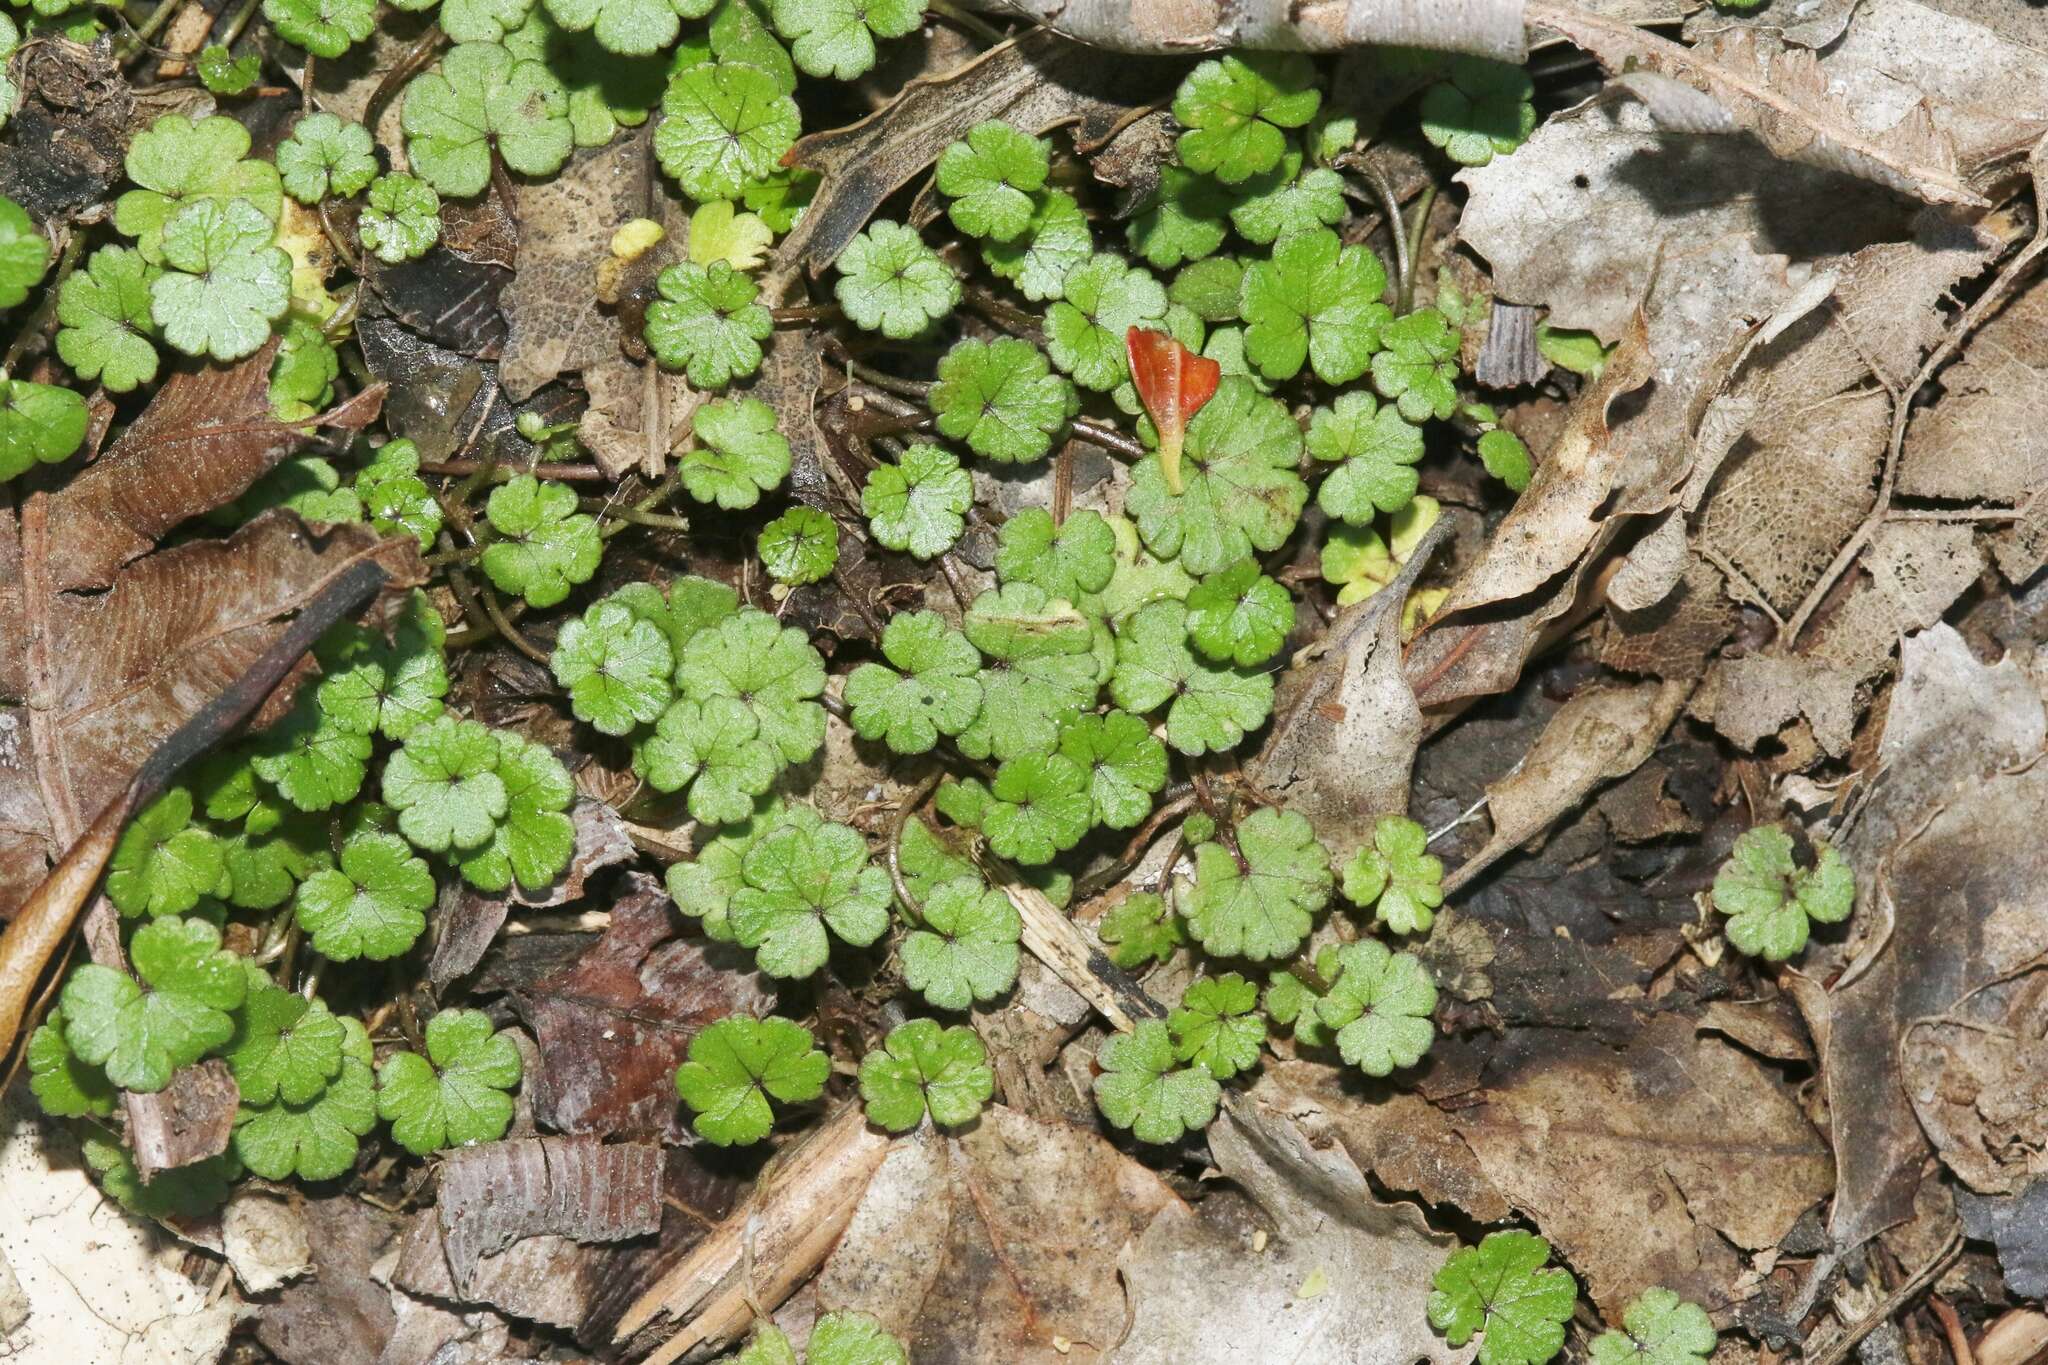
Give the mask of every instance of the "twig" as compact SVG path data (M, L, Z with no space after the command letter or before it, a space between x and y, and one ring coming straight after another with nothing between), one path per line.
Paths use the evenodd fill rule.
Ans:
M1397 193L1384 171L1376 162L1366 162L1361 165L1363 175L1378 201L1385 227L1395 254L1395 280L1397 313L1406 311L1398 302L1408 296L1411 271L1409 250L1405 230L1405 221Z
M539 479L566 482L611 483L611 479L594 465L563 463L538 463L516 469L499 469L488 477L508 480L521 474L529 474ZM487 460L453 459L437 462L424 462L419 466L422 474L451 477L471 476L486 468L497 469L498 463L495 458Z
M1701 545L1697 548L1702 558L1723 575L1731 587L1735 589L1754 606L1764 613L1782 635L1785 628L1784 620L1748 577L1721 552L1710 546Z
M912 792L901 800L889 828L886 849L886 864L894 891L900 903L914 920L922 923L924 919L923 907L911 890L901 868L901 842L907 825L942 780L943 772L935 772L923 780Z
M1977 1365L1969 1339L1968 1334L1954 1308L1939 1294L1930 1294L1928 1301L1929 1307L1940 1322L1956 1365Z
M2029 160L2036 202L2035 235L1983 293L1959 315L1907 385L1894 395L1892 427L1877 496L1862 523L1838 552L1779 634L1778 652L1790 652L1813 615L1839 579L1857 559L1887 515L1901 462L1900 456L1914 398L1983 320L1998 309L2048 246L2048 137L2038 141Z
M1962 1232L1958 1227L1940 1250L1871 1312L1849 1327L1824 1350L1816 1352L1812 1340L1806 1343L1803 1356L1812 1365L1843 1365L1867 1335L1895 1315L1937 1278L1942 1271L1961 1253L1964 1244Z
M1108 425L1087 417L1075 417L1070 424L1075 437L1134 461L1144 458L1148 452L1141 443Z

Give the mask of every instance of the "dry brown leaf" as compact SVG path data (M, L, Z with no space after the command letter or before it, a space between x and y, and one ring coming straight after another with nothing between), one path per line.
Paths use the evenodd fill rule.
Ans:
M1468 52L1518 64L1526 54L1522 0L1311 0L1307 3L1277 0L1230 4L1207 0L981 0L981 6L1022 16L1078 42L1135 53L1191 53L1233 48L1327 51L1367 44L1414 46Z
M256 1319L255 1338L285 1365L354 1365L377 1360L395 1325L390 1290L372 1279L372 1266L382 1259L397 1235L400 1219L352 1196L340 1195L304 1201L305 1219L317 1230L311 1241L313 1273L284 1287Z
M994 1105L958 1136L943 1137L930 1130L894 1145L817 1282L820 1308L866 1310L908 1342L916 1359L1004 1362L1008 1365L1083 1365L1103 1359L1122 1333L1128 1316L1118 1278L1118 1254L1162 1209L1184 1206L1162 1179L1087 1128L1040 1120Z
M436 1207L447 1264L457 1290L465 1294L480 1257L502 1251L516 1241L544 1234L585 1242L612 1242L652 1234L660 1229L661 1148L650 1143L603 1143L595 1136L515 1139L462 1148L450 1153L439 1166L441 1189Z
M1557 31L1596 57L1612 73L1647 73L1654 80L1623 83L1671 132L1698 133L1750 132L1775 156L1872 181L1931 203L1982 206L1987 202L1959 177L1954 144L1936 130L1925 110L1917 105L1883 132L1867 129L1831 95L1818 59L1807 49L1778 47L1748 28L1727 30L1696 50L1557 0L1530 0L1528 19Z
M1085 151L1106 140L1136 106L1171 88L1182 67L1177 63L1109 53L1076 45L1048 29L1035 29L985 52L956 71L912 82L883 110L848 127L811 134L799 140L785 161L820 172L823 180L800 221L778 245L763 278L763 292L770 300L782 299L804 271L821 271L861 231L883 200L934 163L944 148L980 122L998 118L1035 135L1073 124L1076 145Z
M1760 1063L1716 1038L1697 1036L1691 1022L1674 1013L1652 1017L1618 1053L1581 1034L1540 1029L1513 1032L1492 1062L1479 1103L1449 1116L1490 1182L1535 1222L1581 1275L1593 1300L1611 1316L1644 1288L1662 1284L1715 1311L1735 1301L1744 1266L1730 1247L1751 1251L1774 1247L1800 1216L1831 1191L1832 1170L1825 1147L1788 1088Z
M1488 808L1495 829L1491 839L1445 881L1446 892L1463 885L1495 861L1535 837L1602 785L1635 771L1645 761L1677 715L1691 689L1689 683L1670 681L1582 691L1559 709L1513 773L1487 790Z
M1797 1000L1820 1047L1838 1180L1829 1229L1844 1252L1910 1215L1928 1142L1901 1085L1897 1047L1909 1023L1950 1009L1963 991L1991 975L1972 977L1969 957L1980 934L1972 921L1959 932L1958 909L1947 897L1891 895L1892 927L1858 957L1870 960L1832 993L1811 976L1793 977ZM1942 807L1968 798L1992 773L2038 755L2048 734L2040 695L2011 658L1986 667L1952 628L1940 625L1905 640L1878 757L1884 771L1868 804L1842 843L1858 877L1860 926L1881 894L1894 850ZM1994 908L1973 902L1972 917ZM2014 856L2006 849L1993 862Z
M270 407L269 377L275 341L238 365L179 370L168 378L136 420L99 460L79 471L49 495L50 587L59 592L107 586L121 566L154 549L165 533L182 522L230 503L307 439L304 426L276 422ZM315 421L315 425L358 431L379 416L385 391L380 384L363 391Z
M1198 1212L1176 1202L1162 1210L1122 1261L1131 1296L1131 1330L1108 1359L1114 1365L1235 1365L1246 1360L1448 1362L1467 1358L1429 1329L1425 1310L1432 1278L1458 1240L1430 1229L1413 1205L1381 1203L1342 1146L1316 1147L1286 1115L1247 1099L1232 1099L1207 1133L1213 1160L1264 1217L1248 1219L1226 1197L1211 1196ZM1253 1230L1263 1222L1271 1237L1262 1250L1254 1249Z
M1344 610L1319 642L1297 658L1277 686L1273 727L1252 768L1256 781L1310 820L1331 846L1345 852L1367 841L1377 816L1406 812L1411 767L1423 731L1422 714L1403 668L1399 630L1401 610L1411 588L1451 532L1454 519L1446 517L1417 545L1399 575L1376 594Z
M1944 393L1938 403L1917 413L1906 434L1898 485L1901 495L1959 500L1975 504L2018 504L2048 484L2048 286L2037 282L1979 328L1965 345L1959 359L1940 374Z
M612 234L631 219L650 218L663 224L669 235L630 266L632 281L649 281L660 268L684 256L689 218L682 204L668 195L651 154L651 125L601 147L579 152L557 177L520 184L514 191L512 209L521 229L519 268L499 301L510 329L497 374L508 396L518 403L561 374L580 374L591 399L577 432L600 467L615 478L636 466L650 479L661 477L669 452L685 432L699 397L680 376L664 371L651 360L632 360L622 348L623 324L615 309L598 299L598 268L609 259Z

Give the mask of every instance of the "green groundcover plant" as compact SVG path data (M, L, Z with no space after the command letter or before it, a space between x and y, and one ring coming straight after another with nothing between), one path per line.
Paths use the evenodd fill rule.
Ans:
M126 959L71 966L26 1047L29 1087L48 1112L91 1132L88 1162L118 1199L151 1215L215 1208L243 1175L316 1184L506 1136L546 1066L490 993L443 970L454 915L612 901L625 858L657 857L685 939L757 989L762 1008L694 1017L662 1090L698 1143L744 1148L847 1103L888 1134L970 1134L997 1100L999 1067L980 1024L1017 996L1048 913L1076 912L1100 970L1150 977L1160 1010L1100 1039L1073 1073L1115 1141L1137 1150L1188 1145L1276 1058L1310 1056L1401 1087L1438 1042L1444 869L1423 826L1395 810L1346 837L1260 790L1247 771L1285 700L1276 682L1336 613L1385 591L1449 495L1508 504L1540 471L1467 374L1488 309L1374 234L1351 175L1368 137L1322 58L1236 51L1184 62L1153 170L1119 206L1065 131L968 120L935 142L925 183L853 222L813 134L901 74L908 36L938 18L978 35L986 21L914 0L440 0L437 28L362 108L310 81L305 105L271 109L264 89L390 46L405 19L358 0L264 0L193 58L217 111L153 116L130 140L106 214L73 221L0 197L0 308L44 338L0 379L0 479L36 491L74 476L186 375L255 374L269 407L240 424L279 443L181 541L268 517L382 537L421 577L320 639L289 696L128 821L104 878ZM642 127L653 211L561 277L594 337L581 389L508 398L520 333L484 343L410 307L407 282L482 272L484 225L620 147ZM1577 1289L1532 1233L1495 1233L1446 1264L1427 1312L1449 1342L1506 1365L1555 1355ZM1517 67L1446 59L1377 121L1440 177L1512 154L1534 129L1531 80ZM1854 902L1846 863L1826 844L1802 867L1786 833L1743 835L1711 895L1739 951L1782 962ZM119 1139L120 1092L154 1095L216 1058L238 1089L228 1150L145 1184ZM381 411L362 398L385 364L363 335L372 318L507 366L481 410L430 415L394 382ZM1691 1362L1713 1347L1697 1311L1655 1290L1592 1347L1596 1361ZM825 1313L804 1358L825 1365L903 1361L906 1347L859 1314ZM1600 346L1559 332L1544 342L1576 376L1598 372ZM764 1325L736 1358L795 1363L790 1341ZM864 1037L830 1015L855 996L887 1022ZM1130 839L1176 855L1126 886ZM112 14L37 1L88 39ZM1388 619L1410 623L1435 600L1420 588ZM518 271L549 250L520 223Z

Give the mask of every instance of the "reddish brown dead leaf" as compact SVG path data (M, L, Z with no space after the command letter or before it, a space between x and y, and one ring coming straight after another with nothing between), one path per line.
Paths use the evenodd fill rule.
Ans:
M138 418L103 456L50 495L50 582L57 592L108 585L119 567L154 549L165 533L186 520L230 503L307 439L308 425L287 425L272 418L268 380L276 342L236 365L180 370L167 379ZM355 395L309 425L353 431L365 427L380 414L385 390L378 384Z
M440 1167L441 1191L437 1206L446 1262L458 1292L466 1294L479 1260L524 1239L547 1233L580 1242L615 1242L659 1231L662 1160L659 1147L642 1143L605 1144L594 1137L512 1139L451 1152Z
M1127 329L1126 341L1131 373L1141 400L1158 433L1162 471L1169 491L1177 495L1181 492L1180 463L1187 423L1215 394L1222 374L1219 362L1197 354L1164 332L1133 326Z
M317 536L290 512L270 512L224 541L198 541L153 554L120 570L109 592L86 595L53 590L54 499L34 494L18 516L0 517L0 559L21 565L21 593L0 607L0 693L24 698L24 705L0 709L0 774L0 918L7 918L40 880L50 861L119 790L156 744L241 673L281 632L288 616L349 566L368 556L382 561L399 584L424 579L412 541L382 541L367 526L341 526Z
M674 1097L673 1075L696 1031L731 1013L766 1014L776 996L744 960L716 944L671 940L677 928L666 896L654 879L636 874L633 889L614 904L608 931L573 965L513 994L513 1004L534 1032L543 1060L532 1089L537 1116L549 1128L569 1133L658 1133L668 1142L689 1142L688 1127Z

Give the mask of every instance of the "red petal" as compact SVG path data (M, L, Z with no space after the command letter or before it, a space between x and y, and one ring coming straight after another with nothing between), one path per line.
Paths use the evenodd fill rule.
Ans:
M1187 422L1215 393L1220 381L1219 363L1190 351L1176 339L1160 331L1130 327L1127 332L1127 350L1134 382L1141 400L1163 438L1168 430L1183 431Z

